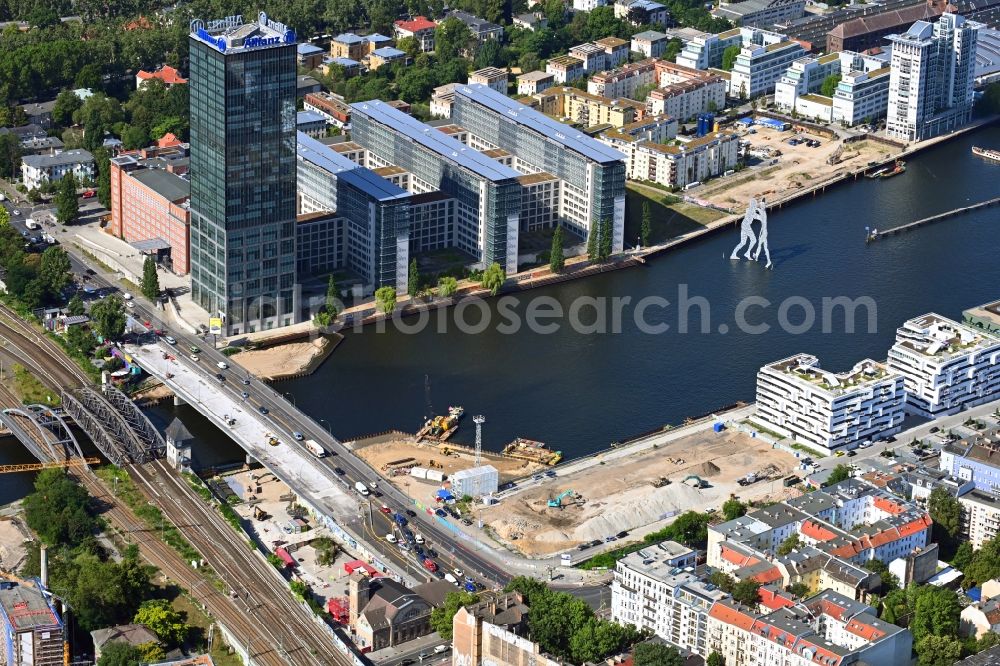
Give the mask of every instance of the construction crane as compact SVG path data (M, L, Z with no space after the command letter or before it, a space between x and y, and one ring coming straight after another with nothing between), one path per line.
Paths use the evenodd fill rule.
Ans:
M56 462L32 463L22 464L0 465L0 474L34 471L54 468L73 467L91 465L100 463L100 458L94 457L89 457L84 459L74 458L69 460Z
M482 425L485 421L485 417L481 415L476 415L473 419L476 425L475 448L475 466L478 467L481 465L482 441Z
M431 400L431 387L429 375L425 373L425 381L424 385L425 393L425 401L426 413L424 417L424 423L433 418L434 416L434 412Z

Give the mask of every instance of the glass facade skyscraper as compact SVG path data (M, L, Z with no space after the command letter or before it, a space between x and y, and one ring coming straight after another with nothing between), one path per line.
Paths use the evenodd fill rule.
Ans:
M190 38L191 208L191 266L193 300L213 316L224 315L224 333L229 335L252 332L295 323L299 318L295 239L296 201L296 53L294 32L261 14L256 22L244 23L240 15L207 23L192 21Z

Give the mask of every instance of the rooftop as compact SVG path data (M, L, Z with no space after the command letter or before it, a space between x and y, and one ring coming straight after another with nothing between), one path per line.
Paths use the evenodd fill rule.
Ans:
M131 177L144 185L172 203L177 203L190 197L190 183L179 176L163 169L149 168L137 170L131 173Z
M632 40L649 41L658 41L667 39L667 34L651 30L647 30L633 35Z
M381 47L373 51L372 54L381 58L396 58L403 57L407 54L403 51L392 47Z
M417 16L410 20L398 20L394 22L395 27L402 31L411 32L417 32L425 30L432 30L436 28L437 24L433 21L423 16Z
M313 44L307 43L300 43L297 47L297 51L298 55L303 56L313 55L326 52L323 49Z
M297 154L298 158L309 162L341 178L380 201L387 201L407 198L409 195L406 191L347 158L336 151L302 132L297 132Z
M487 79L506 78L507 76L507 70L490 66L472 72L469 76L470 78L475 77Z
M536 70L531 72L520 75L517 78L518 81L534 81L536 82L555 79L553 74Z
M466 98L475 103L486 107L505 118L548 139L591 160L601 163L607 163L624 160L622 154L597 140L583 134L503 95L481 84L475 84L457 87L456 95Z
M0 611L10 623L15 633L32 630L36 628L52 626L62 626L61 621L42 592L41 584L36 579L25 584L0 578Z
M944 361L952 358L956 355L962 355L991 348L1000 348L1000 338L946 318L935 313L930 313L905 321L903 326L897 329L894 350L907 350Z
M814 386L832 395L841 395L846 392L862 389L873 383L886 379L891 375L885 365L871 359L865 359L855 364L851 370L839 374L821 369L817 357L807 354L798 354L791 357L763 366L762 371L771 370L791 377ZM817 97L830 103L830 99L813 95L803 95L804 99Z
M548 65L554 65L566 68L575 67L583 67L583 61L578 58L568 55L562 55L548 60Z
M26 155L22 157L22 162L27 165L36 168L43 169L58 166L89 162L93 162L93 156L89 151L82 149L74 149L53 155Z
M458 10L454 10L448 13L448 18L455 18L468 26L473 33L492 32L503 28L498 25L464 11Z
M178 70L168 65L164 65L155 72L149 72L141 70L136 74L140 79L147 80L155 78L159 79L168 85L179 84L183 84L187 83L187 79L181 77Z
M333 38L332 41L336 43L349 45L354 44L359 44L368 41L363 37L353 33L343 33Z
M211 46L222 53L236 52L294 44L296 40L294 31L283 24L269 19L264 12L260 12L256 21L245 23L241 14L206 22L196 18L191 24L191 36Z
M626 46L630 43L626 40L615 37L607 37L593 41L595 44L607 48L618 48Z
M482 177L494 182L518 178L520 174L515 170L487 157L456 140L402 112L382 100L373 100L351 104L352 112L364 114L377 122L402 134L440 156ZM478 87L495 95L499 94L480 84ZM456 89L457 93L469 86L461 86Z

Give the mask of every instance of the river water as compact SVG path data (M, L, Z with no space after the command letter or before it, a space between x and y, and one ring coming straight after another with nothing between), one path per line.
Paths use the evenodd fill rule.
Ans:
M459 403L470 414L485 415L484 447L494 451L518 436L544 441L570 458L598 451L617 441L754 396L755 374L761 365L800 352L815 354L826 369L845 370L864 357L884 359L898 325L908 318L930 311L960 319L963 308L1000 298L1000 208L985 209L866 245L865 226L883 229L1000 195L1000 165L972 156L971 145L1000 147L1000 128L993 127L936 147L909 160L907 173L884 181L862 179L770 212L769 239L774 269L727 258L740 237L735 229L719 232L651 260L648 265L518 294L519 304L510 310L524 321L527 304L542 297L567 309L581 298L627 298L620 333L592 334L577 332L564 318L554 334L521 329L515 336L499 331L498 301L484 302L493 325L477 335L456 330L453 311L445 311L448 333L439 333L433 325L416 334L369 329L348 335L328 361L312 376L282 383L277 389L294 394L298 406L317 419L328 420L337 436L348 439L393 428L414 432L427 413L426 385L436 413ZM199 440L194 454L207 466L241 460L240 448L190 408L161 406L149 412L162 428L177 414ZM822 332L823 298L870 298L876 308L872 330L862 309L853 333L846 333L842 310L829 319L830 332ZM816 311L817 323L804 332L781 330L778 309L795 297ZM702 334L700 309L691 307L689 332L680 334L679 290L686 287L689 296L707 300L710 326ZM0 477L0 504L21 497L30 489L31 474L11 474ZM735 309L747 297L765 297L772 306L748 308L746 320L772 328L764 335L739 329ZM635 324L635 305L651 295L667 299L671 306L651 305L642 317L646 325L669 324L667 333L654 334ZM27 452L12 439L0 442L0 464L30 461ZM454 439L470 444L474 433L469 417ZM792 305L786 320L801 323L803 307ZM593 320L593 310L583 309L582 322ZM478 315L469 310L465 320L475 322Z

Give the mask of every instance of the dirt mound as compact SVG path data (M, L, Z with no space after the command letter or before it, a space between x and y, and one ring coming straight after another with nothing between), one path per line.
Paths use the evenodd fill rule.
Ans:
M711 477L720 473L721 469L716 465L710 461L708 461L696 467L694 473L702 477Z

